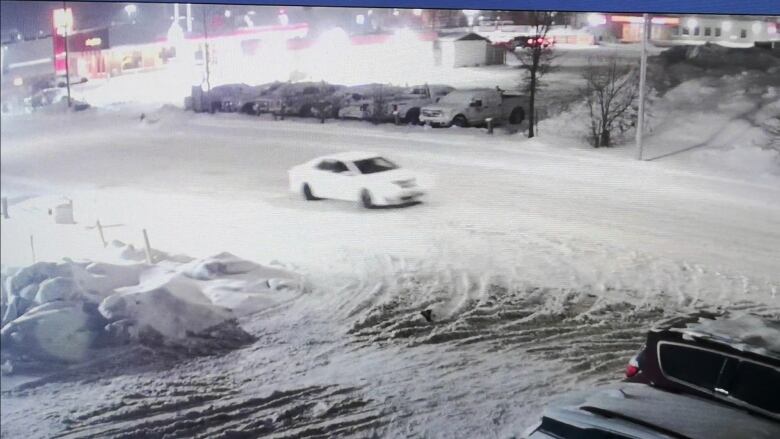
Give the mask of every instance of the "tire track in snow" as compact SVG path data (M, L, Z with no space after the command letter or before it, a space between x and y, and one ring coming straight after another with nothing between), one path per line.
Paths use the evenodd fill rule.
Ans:
M366 436L384 423L381 412L370 401L358 397L358 389L333 386L313 386L290 390L274 391L269 395L247 397L236 389L228 388L201 391L190 383L166 383L166 393L157 395L127 395L115 404L77 415L64 421L67 430L53 437L60 438L109 437L118 438L140 438L155 437L178 438L205 437L213 438L244 437L297 437ZM207 388L213 381L199 383Z

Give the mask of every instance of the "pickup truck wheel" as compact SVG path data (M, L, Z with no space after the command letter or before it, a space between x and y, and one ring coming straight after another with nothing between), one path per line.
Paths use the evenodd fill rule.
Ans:
M364 208L370 209L374 206L370 192L366 189L362 189L360 196L360 200L361 204Z
M410 124L416 125L420 125L420 108L412 108L407 111L407 112L405 116L405 123Z
M310 201L319 200L320 198L314 196L310 187L308 183L304 183L304 184L302 188L302 192L305 200Z
M518 107L513 110L510 114L509 121L512 124L519 124L523 122L525 118L525 113L522 107Z
M460 127L467 127L468 125L468 121L465 116L459 114L453 118L452 125L453 125Z

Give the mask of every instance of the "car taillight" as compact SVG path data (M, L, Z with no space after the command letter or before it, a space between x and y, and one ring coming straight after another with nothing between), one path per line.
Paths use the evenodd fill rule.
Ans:
M528 39L527 42L529 45L533 45L534 41L533 39Z
M631 359L626 367L625 374L627 378L629 378L633 377L639 373L640 371L639 363L638 362L636 356L632 358Z

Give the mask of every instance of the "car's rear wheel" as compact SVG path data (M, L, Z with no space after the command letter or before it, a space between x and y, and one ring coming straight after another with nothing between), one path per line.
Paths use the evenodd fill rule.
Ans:
M370 208L374 207L373 201L370 192L366 189L361 190L360 199L361 205L365 208Z
M453 119L452 124L459 127L467 127L468 125L468 121L465 116L461 115L458 115Z
M524 121L525 117L525 113L523 108L521 107L517 107L512 111L510 115L509 122L512 124L520 124Z
M303 187L302 188L302 192L305 199L305 200L310 201L318 200L321 198L315 197L308 183L304 183Z

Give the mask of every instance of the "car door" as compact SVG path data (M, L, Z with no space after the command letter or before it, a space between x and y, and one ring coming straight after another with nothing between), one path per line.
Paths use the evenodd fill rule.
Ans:
M323 198L334 198L334 193L333 193L335 186L334 177L335 179L334 169L336 161L329 159L325 159L316 164L313 171L311 180L309 184L312 191L315 196Z
M336 161L333 167L331 185L333 196L331 197L343 200L353 201L357 199L357 190L355 187L356 175L355 170L346 163L341 161Z
M492 118L496 119L501 117L501 106L500 97L496 94L492 93L485 96L484 101L484 118Z

